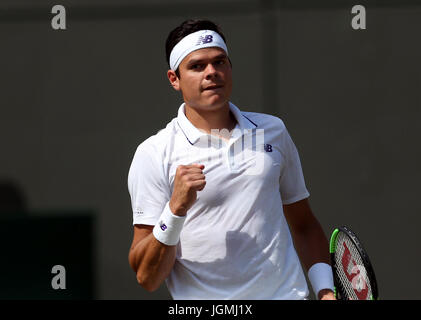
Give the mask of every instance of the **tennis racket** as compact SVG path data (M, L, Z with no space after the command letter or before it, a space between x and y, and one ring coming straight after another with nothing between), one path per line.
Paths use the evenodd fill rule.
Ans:
M378 290L377 283L372 265L366 252L358 238L349 228L342 226L333 231L330 241L330 251L335 289L335 295L338 300L378 300Z

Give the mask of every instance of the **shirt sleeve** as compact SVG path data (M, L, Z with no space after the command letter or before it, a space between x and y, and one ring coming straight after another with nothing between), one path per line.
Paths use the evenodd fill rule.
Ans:
M306 198L310 195L306 187L303 173L300 158L297 149L286 128L285 127L281 134L281 148L285 163L282 170L279 181L280 191L282 202L284 204L290 204Z
M165 177L162 161L158 161L158 153L148 149L141 144L136 151L129 170L128 179L128 188L131 200L133 215L133 225L138 224L155 225L159 218L165 206L170 199L169 184Z

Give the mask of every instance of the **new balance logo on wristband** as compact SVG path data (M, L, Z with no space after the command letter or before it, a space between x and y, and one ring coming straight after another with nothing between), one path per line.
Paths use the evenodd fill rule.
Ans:
M165 225L166 224L161 222L160 225L161 230L164 231L167 229L167 226Z
M199 37L197 42L196 45L209 43L213 42L213 36L211 35L207 35L205 36L201 36Z

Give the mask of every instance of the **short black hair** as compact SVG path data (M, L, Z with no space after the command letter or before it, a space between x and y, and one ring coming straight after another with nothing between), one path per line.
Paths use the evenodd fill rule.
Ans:
M189 34L193 33L200 30L211 30L217 32L222 38L226 42L225 36L224 36L220 27L212 21L208 20L192 19L188 19L183 22L177 27L170 32L166 40L165 46L166 54L166 60L170 68L170 63L169 63L171 51L179 41L180 41ZM178 77L178 69L176 71Z

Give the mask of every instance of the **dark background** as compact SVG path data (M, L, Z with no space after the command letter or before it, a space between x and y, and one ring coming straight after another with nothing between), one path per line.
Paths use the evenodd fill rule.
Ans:
M23 195L22 206L15 210L6 207L8 196L2 198L1 225L11 233L1 245L10 254L0 258L8 279L25 277L24 271L27 267L27 281L16 281L21 288L13 297L31 298L166 299L170 297L164 285L155 293L148 293L138 285L128 263L128 252L132 238L132 216L127 184L127 173L137 145L165 126L175 115L182 99L169 85L166 75L164 44L168 32L188 17L208 18L220 24L227 39L234 79L232 101L243 110L269 113L283 118L299 150L312 206L328 236L337 225L347 225L358 234L368 252L375 270L381 299L421 299L419 288L421 261L418 234L420 220L419 182L421 178L420 162L421 74L421 1L253 1L123 0L55 1L1 0L0 5L0 180L6 185L14 185ZM68 296L51 289L51 268L58 264L66 266ZM64 5L67 13L67 30L53 30L51 8L56 4ZM366 30L353 30L351 8L358 4L364 5L367 11ZM45 219L46 228L27 221ZM9 298L2 281L1 298ZM31 292L25 291L25 282L33 285ZM78 222L75 228L69 221L73 216ZM37 279L45 279L45 284L37 286ZM26 223L16 223L17 216Z

